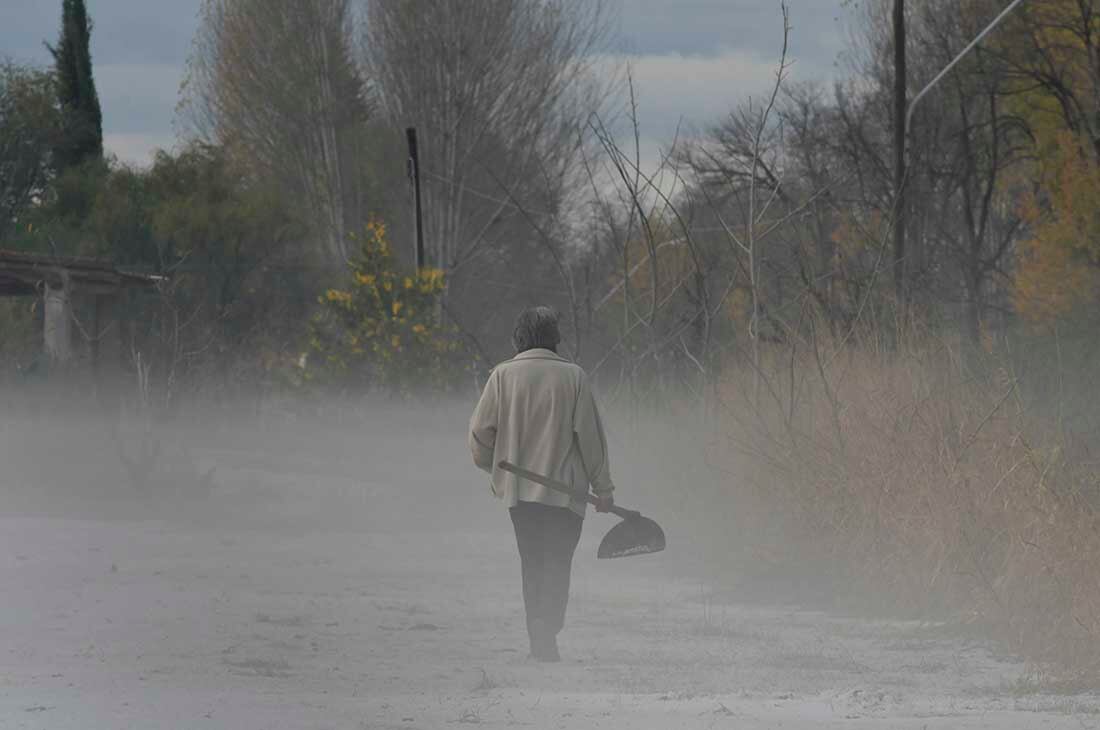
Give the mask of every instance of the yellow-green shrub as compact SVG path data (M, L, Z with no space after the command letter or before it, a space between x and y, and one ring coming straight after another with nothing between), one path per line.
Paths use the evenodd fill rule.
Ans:
M319 299L321 310L311 323L311 378L344 388L371 388L407 395L419 389L448 390L456 386L467 367L465 353L453 329L439 323L438 304L445 287L443 272L437 269L422 269L412 274L400 271L387 237L384 223L371 220L362 236L352 235L360 244L360 251L351 263L351 275L345 287L328 289Z

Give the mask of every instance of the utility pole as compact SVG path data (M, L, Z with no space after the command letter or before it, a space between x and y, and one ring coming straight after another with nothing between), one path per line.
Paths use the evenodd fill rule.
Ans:
M417 272L425 267L425 256L423 236L422 205L418 148L416 130L413 126L406 129L409 151L408 172L413 188L414 218L415 228L415 257Z
M895 155L894 252L894 277L895 295L902 318L908 314L908 284L905 272L906 238L906 197L905 193L906 177L907 99L906 38L904 0L894 0L893 19L895 54L894 109Z

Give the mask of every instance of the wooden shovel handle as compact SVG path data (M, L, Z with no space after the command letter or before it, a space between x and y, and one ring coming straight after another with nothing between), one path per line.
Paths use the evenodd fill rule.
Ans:
M582 499L592 505L596 505L600 502L597 497L587 492L582 493L574 490L565 484L522 468L506 461L501 461L496 465L501 469L574 498ZM610 512L624 519L631 519L640 516L638 512L624 509L613 504L609 508Z

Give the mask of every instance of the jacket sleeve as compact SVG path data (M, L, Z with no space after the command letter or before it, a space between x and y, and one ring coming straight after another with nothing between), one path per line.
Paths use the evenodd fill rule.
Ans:
M606 437L596 401L586 376L582 374L580 381L579 393L574 415L574 430L588 479L594 494L600 497L609 497L614 489L610 474Z
M498 377L495 370L489 377L480 399L470 419L468 442L475 466L491 474L494 466L493 461L497 427L498 403Z

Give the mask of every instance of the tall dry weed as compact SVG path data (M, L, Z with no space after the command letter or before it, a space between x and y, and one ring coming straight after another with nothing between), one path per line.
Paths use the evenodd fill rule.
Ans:
M1027 657L1093 683L1100 682L1100 521L1097 511L1097 472L1086 463L1067 459L1060 429L1029 412L1025 388L1009 363L986 358L978 369L967 363L948 342L928 340L895 348L836 346L831 349L809 343L771 352L763 370L764 388L755 388L762 371L731 369L720 388L727 447L713 458L740 476L731 483L743 519L736 527L756 564L815 571L880 604L922 615L948 615L982 622Z

